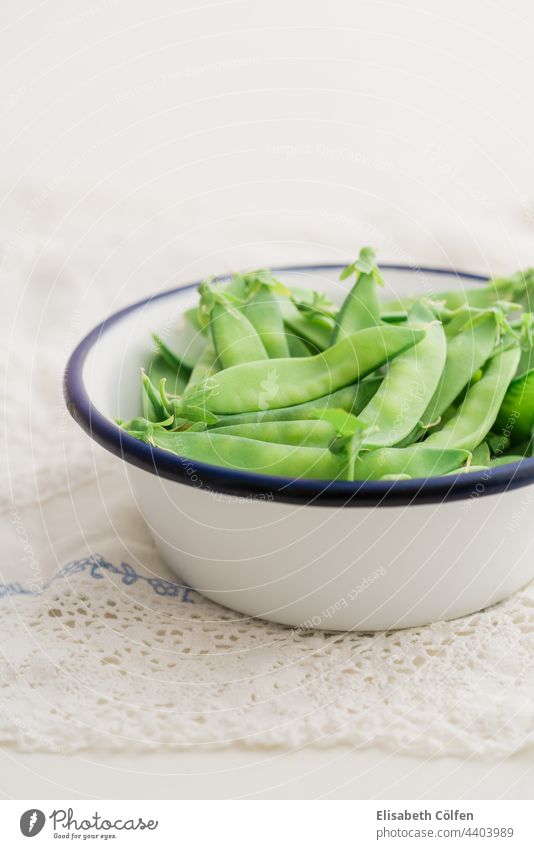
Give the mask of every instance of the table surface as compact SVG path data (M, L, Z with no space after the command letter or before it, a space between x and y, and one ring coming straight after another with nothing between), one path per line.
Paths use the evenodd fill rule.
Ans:
M0 792L4 799L169 799L352 799L530 799L534 794L534 757L529 752L502 760L461 759L446 757L425 760L372 748L357 751L346 748L310 749L288 752L255 749L193 750L143 754L99 754L88 752L75 756L51 754L23 754L7 747L0 750Z

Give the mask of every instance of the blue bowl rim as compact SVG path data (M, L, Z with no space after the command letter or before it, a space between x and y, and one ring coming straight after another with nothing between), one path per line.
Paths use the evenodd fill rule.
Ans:
M484 471L451 476L397 481L330 481L306 479L300 480L229 469L191 460L148 445L132 437L102 414L91 401L83 380L83 369L88 353L104 333L129 314L151 303L197 287L200 280L161 292L138 301L114 313L96 326L78 344L68 360L64 376L64 394L68 410L77 423L99 444L126 462L162 478L209 491L242 498L305 504L317 506L398 506L439 503L446 501L480 497L522 487L534 482L534 458ZM412 271L454 277L477 282L487 282L487 276L445 268L399 264L381 264L383 270ZM341 270L344 266L337 263L279 266L271 269L276 272L313 272ZM220 275L217 280L226 281L230 275Z

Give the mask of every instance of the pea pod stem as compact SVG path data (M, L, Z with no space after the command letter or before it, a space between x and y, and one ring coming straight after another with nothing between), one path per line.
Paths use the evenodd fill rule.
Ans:
M165 426L173 423L174 416L166 404L162 396L165 379L161 381L159 391L155 388L146 372L142 370L143 413L148 420L156 423L160 423Z
M269 357L273 358L289 356L289 349L285 331L283 319L278 300L269 287L261 284L253 297L242 306L242 311L255 329Z
M334 344L342 338L360 330L378 325L380 321L381 307L376 288L377 284L383 285L383 281L376 264L375 253L372 248L364 247L360 252L358 259L342 271L340 277L341 281L354 273L356 277L355 283L345 299L338 314L335 327L332 334L331 344Z

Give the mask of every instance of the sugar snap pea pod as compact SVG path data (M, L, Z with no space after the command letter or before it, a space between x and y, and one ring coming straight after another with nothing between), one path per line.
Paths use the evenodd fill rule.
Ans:
M312 352L306 344L301 338L290 332L286 332L286 340L289 352L289 356L294 357L302 357L311 356Z
M321 351L329 346L334 322L333 317L333 306L328 298L321 294L314 291L289 288L289 297L280 297L279 303L287 333L295 336L311 347L313 354Z
M510 437L511 433L511 429L510 431L492 432L488 433L486 440L490 449L491 456L499 456L505 453L511 446L512 442Z
M279 304L279 299L269 286L261 285L256 293L242 306L242 311L256 330L262 342L269 357L273 358L280 357L286 357L290 356L282 315Z
M520 442L529 438L534 426L534 368L513 379L508 387L498 414L495 425L497 432L508 432L513 443Z
M320 420L303 420L283 421L257 422L246 424L238 424L214 428L211 432L215 434L225 434L247 438L260 440L264 442L274 442L282 444L327 447L333 443L337 436L336 428L328 422Z
M502 455L492 459L489 464L490 468L493 468L520 462L525 459L525 455Z
M190 459L228 468L233 468L265 474L296 478L308 478L329 480L343 478L346 471L346 458L342 452L336 454L327 448L309 447L297 447L224 434L219 434L215 431L193 432L171 432L156 428L148 441L158 447Z
M511 322L511 327L519 337L521 349L521 354L517 372L518 377L534 367L534 315L531 313L523 313L519 320L515 322Z
M469 459L470 455L467 451L454 449L440 450L427 447L425 442L401 448L382 448L375 450L362 452L356 462L354 468L354 480L375 480L380 479L387 475L407 475L412 478L422 478L438 475L442 475L456 468Z
M185 389L185 393L189 391L199 383L218 371L217 358L211 342L206 344L204 349L193 369Z
M514 445L514 454L521 455L525 457L530 457L534 456L534 431L529 438L521 442Z
M376 448L395 445L408 436L420 420L435 391L441 376L446 356L446 342L443 328L440 322L431 320L426 326L426 335L421 341L391 362L382 384L368 405L360 414L360 419L372 431L365 440L365 444ZM427 309L419 305L410 310L409 321L415 328L423 326L423 322L434 317Z
M476 447L472 453L471 464L475 466L483 466L488 467L490 464L491 455L490 450L488 443L484 441L480 445Z
M380 323L380 315L381 309L376 287L377 283L383 286L383 281L376 263L374 250L369 247L365 247L360 250L359 258L341 272L340 280L344 280L353 274L357 275L356 280L351 290L345 299L338 314L335 328L332 335L331 344L333 344L346 336L363 329L374 326Z
M449 472L445 473L445 476L455 476L463 474L473 473L478 472L483 472L488 470L489 466L485 466L475 465L466 464L453 470Z
M447 351L446 360L442 377L423 419L425 425L436 420L449 407L471 380L474 373L483 366L492 352L496 342L497 324L495 315L491 312L477 315L465 325L463 329L447 341Z
M262 330L272 332L272 322L276 318L275 330L278 335L279 329L278 309L282 314L282 320L288 333L313 349L314 354L328 346L332 328L335 307L325 295L313 290L290 287L282 283L268 270L260 270L241 275L235 275L230 285L225 289L225 293L231 290L235 283L241 281L242 288L234 292L244 299L243 312L256 324L249 310L262 292L261 298L266 303L269 297L273 299L277 308L277 313L272 316L270 328L265 326L265 317L260 314L261 326L257 326L263 341ZM270 357L288 356L287 348L268 351ZM294 352L293 356L308 356L309 348L299 354Z
M293 334L300 338L305 342L312 346L315 351L324 351L330 344L332 331L331 328L331 323L326 323L316 318L308 317L302 314L291 301L287 301L281 300L280 307L282 311L285 326L288 332Z
M438 422L471 380L473 375L488 359L495 345L497 328L494 313L479 314L468 322L462 331L448 340L444 367L437 387L417 426L407 438L408 443L415 441L423 435L425 429Z
M256 329L242 311L222 294L214 289L207 283L203 283L199 288L201 295L201 308L208 317L210 332L218 363L223 370L239 364L249 362L268 359L268 356L262 341Z
M452 338L462 331L481 315L488 316L487 310L481 310L477 308L473 308L467 305L464 305L453 311L448 311L449 315L447 319L442 318L446 335L448 338ZM444 311L441 312L443 317Z
M353 413L339 408L329 408L325 409L316 409L312 414L313 418L320 420L334 428L337 435L342 438L352 437L356 431L363 429L361 423Z
M496 419L504 397L515 372L519 358L519 346L502 350L492 356L484 370L483 376L479 381L469 388L456 414L440 429L431 434L424 442L425 446L443 449L453 447L473 451L486 438Z
M362 379L385 363L425 338L425 330L385 325L360 331L344 339L325 351L312 357L300 358L272 359L265 361L243 363L224 370L209 378L196 392L195 404L204 405L215 414L224 414L248 412L291 406L313 400Z
M504 278L494 278L485 285L444 291L434 294L433 298L443 302L448 309L454 310L466 305L481 308L485 308L494 304L499 301L513 301L518 302L530 310L529 303L531 303L534 291L534 269L528 269ZM387 303L388 311L408 309L415 301L415 297L397 299Z
M214 283L216 284L216 291L220 294L224 295L228 300L236 306L240 305L246 300L249 289L249 283L247 279L247 275L239 274L234 274L229 281L223 285L219 285L216 278L212 276L203 281L198 288L200 294L207 289L211 288ZM202 334L207 335L209 330L205 306L201 301L199 305L190 308L183 313L184 320L193 330L198 331Z
M302 404L286 407L267 410L236 414L219 416L219 425L223 426L244 423L290 420L315 419L321 410L340 409L357 416L372 398L382 381L382 377L370 377L360 382L344 387L332 393Z

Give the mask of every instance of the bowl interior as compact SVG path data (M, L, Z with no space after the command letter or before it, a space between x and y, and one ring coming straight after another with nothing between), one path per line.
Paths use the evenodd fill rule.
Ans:
M104 417L113 422L116 418L129 419L140 414L140 368L147 366L154 354L151 332L157 332L165 338L175 329L183 312L199 302L195 284L175 291L162 293L139 305L135 305L112 318L99 329L95 344L91 346L83 366L83 381L89 397L96 408ZM414 268L397 268L384 266L385 286L382 295L385 300L394 297L404 297L416 293L435 294L439 291L476 285L476 279L447 272ZM351 285L350 281L339 282L340 266L325 266L295 270L280 270L275 273L281 281L294 286L314 288L326 293L336 302L340 303Z

